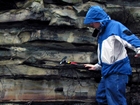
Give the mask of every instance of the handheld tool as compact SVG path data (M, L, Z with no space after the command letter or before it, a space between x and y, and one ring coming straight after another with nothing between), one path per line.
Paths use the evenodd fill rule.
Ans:
M95 81L99 82L101 78L101 74L100 70L89 70L89 68L84 66L84 64L80 64L76 62L73 62L67 61L67 56L66 56L60 61L60 65L63 64L69 64L73 67L71 68L85 69L87 71L89 72L87 73L91 73L89 74L93 76L91 77L94 77ZM93 71L95 72L92 72Z
M67 56L66 56L60 61L60 65L63 64L70 64L77 65L77 62L71 62L66 60L67 58Z

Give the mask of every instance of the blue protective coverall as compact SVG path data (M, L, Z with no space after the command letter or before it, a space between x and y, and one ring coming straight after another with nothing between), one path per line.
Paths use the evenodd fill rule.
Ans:
M99 105L127 105L127 103L125 93L126 85L128 81L128 75L130 75L133 73L132 72L129 60L127 53L126 47L127 47L133 50L138 54L140 53L140 42L139 38L132 33L129 29L119 22L111 19L109 16L101 7L97 6L91 6L85 17L84 24L88 24L96 22L100 22L101 26L100 25L98 36L97 34L98 42L98 62L99 63L95 64L96 69L101 69L102 78L98 86L97 92L96 93L96 97L98 104Z

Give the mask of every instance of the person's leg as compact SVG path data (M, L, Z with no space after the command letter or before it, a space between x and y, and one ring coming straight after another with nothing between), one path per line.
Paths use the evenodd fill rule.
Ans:
M125 97L126 84L128 81L128 77L127 75L123 75L113 74L115 75L111 75L105 79L106 93L106 94L108 105L127 105L126 96Z
M104 78L101 78L101 80L98 86L98 88L96 92L96 100L98 104L99 105L107 105L107 101L105 91L105 82Z

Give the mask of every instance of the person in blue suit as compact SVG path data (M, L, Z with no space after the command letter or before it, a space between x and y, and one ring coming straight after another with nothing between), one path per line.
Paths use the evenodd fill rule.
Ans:
M88 25L94 28L93 36L97 37L98 41L98 51L97 49L98 57L98 63L93 65L91 64L84 64L84 66L89 68L89 70L101 70L102 77L97 90L96 94L96 98L98 105L127 105L126 97L125 93L126 85L128 82L128 78L132 73L132 72L129 59L127 53L126 47L127 47L135 51L136 53L135 57L139 57L140 55L140 42L139 38L135 35L125 26L121 23L110 18L110 16L99 6L91 6L88 11L84 20L84 24Z

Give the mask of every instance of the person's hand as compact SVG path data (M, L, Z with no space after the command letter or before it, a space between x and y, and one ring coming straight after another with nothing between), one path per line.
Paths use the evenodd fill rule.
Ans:
M84 64L85 67L89 69L87 70L96 70L95 66L91 64Z
M140 57L140 54L136 54L135 57Z

